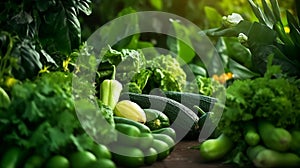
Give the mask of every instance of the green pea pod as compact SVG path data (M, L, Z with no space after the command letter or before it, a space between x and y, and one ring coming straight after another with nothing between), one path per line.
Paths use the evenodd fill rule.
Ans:
M100 86L100 99L103 103L104 104L108 106L112 109L114 109L119 99L121 92L123 88L121 83L119 81L115 80L115 66L113 66L113 72L112 79L107 79L102 82Z

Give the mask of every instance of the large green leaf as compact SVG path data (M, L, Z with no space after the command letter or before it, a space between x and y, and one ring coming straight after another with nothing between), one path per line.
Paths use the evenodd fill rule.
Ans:
M298 48L299 50L300 44L300 28L299 24L292 14L288 11L287 12L287 17L288 23L290 30L290 36L294 43Z
M222 17L220 13L214 8L213 7L205 6L204 8L205 14L209 24L209 27L218 27L222 21Z
M168 37L167 42L170 49L173 53L177 54L177 58L180 62L181 63L189 63L194 58L195 54L195 52L192 45L191 38L191 32L189 32L189 29L175 20L171 20L172 24L176 34L176 39L173 37Z

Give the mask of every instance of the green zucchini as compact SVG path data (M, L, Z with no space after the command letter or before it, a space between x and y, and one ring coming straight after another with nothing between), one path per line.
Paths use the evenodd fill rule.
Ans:
M201 156L206 162L215 161L222 159L232 150L234 144L233 143L230 137L226 136L225 134L221 134L218 138L214 139L209 139L201 143L200 148L200 154Z
M129 119L122 117L114 116L114 119L115 123L122 123L131 125L135 126L139 129L141 133L151 133L151 132L150 128L143 124L139 122Z
M198 113L197 109L193 109L195 105L202 109L205 112L210 112L213 106L217 101L217 99L212 97L194 93L181 92L169 91L164 92L164 93L166 97L181 103L182 104L191 109L195 112Z
M290 145L290 150L292 151L300 156L300 131L296 130L292 130L290 131L292 136L292 141Z
M259 149L254 159L251 159L255 166L260 168L273 167L271 168L276 167L280 168L283 167L299 167L300 165L300 157L293 153L287 152L280 152L266 148L264 149Z
M286 129L276 127L271 123L267 121L261 120L259 121L258 122L258 131L263 142L264 142L265 146L269 148L274 150L284 152L282 151L287 151L289 148L292 140L292 136L291 135Z
M153 95L141 94L126 92L125 92L121 95L120 100L127 99L128 99L136 103L142 107L144 109L150 109L148 108L155 109L161 111L169 118L170 122L172 128L176 131L177 139L189 138L196 138L199 134L199 128L198 124L199 118L193 111L182 104L171 99L164 97Z

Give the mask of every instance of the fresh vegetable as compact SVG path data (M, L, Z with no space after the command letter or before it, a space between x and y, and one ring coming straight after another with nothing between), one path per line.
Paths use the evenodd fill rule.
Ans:
M145 165L151 165L156 162L157 158L157 154L158 154L156 150L152 147L151 147L149 148L148 148L143 151L144 153L144 161Z
M164 134L170 136L175 142L176 140L176 133L174 129L170 127L165 127L167 128L163 128L155 130L152 131L153 134Z
M91 163L97 160L95 156L95 155L90 152L86 151L80 151L73 153L69 156L70 166L73 168L85 168Z
M265 148L261 146L257 146L259 147L252 147L252 149L249 149L249 154L251 154L253 155L249 157L254 159L252 159L253 164L257 167L267 167L271 168L276 167L298 167L300 164L300 157L293 153L284 153Z
M162 93L164 95L168 98L172 99L180 103L194 111L197 115L198 113L198 109L195 109L194 106L198 106L205 112L206 112L210 111L217 101L217 99L213 97L207 96L201 94L184 92L167 91ZM199 114L198 116L200 116Z
M146 115L146 118L147 120L145 124L146 125L151 129L149 130L154 130L170 126L169 118L162 112L154 109L143 109Z
M102 144L95 143L91 148L90 151L95 155L97 159L103 158L107 159L111 159L112 155L111 157L111 153L108 148L108 147Z
M88 164L87 167L90 168L101 168L99 167L104 168L116 168L116 166L114 162L112 160L104 158L100 158L102 159L99 159Z
M165 91L182 91L186 83L186 74L184 70L182 68L177 60L170 55L161 55L154 57L151 59L147 60L146 65L145 67L133 75L132 79L129 81L132 83L136 83L136 84L141 91L146 94L150 93L153 89L158 88Z
M144 150L145 149L147 149L151 147L153 143L154 137L154 135L150 133L141 133L139 137L138 147Z
M114 109L119 100L120 94L122 90L122 85L119 81L115 80L115 72L116 74L115 66L112 67L114 67L113 70L112 79L107 79L102 82L100 86L100 99L103 103L104 104L108 106L112 109Z
M221 134L218 138L214 139L209 139L205 141L200 144L200 154L203 159L208 162L212 161L216 161L221 159L225 157L224 156L228 154L233 147L233 143L232 139L224 134Z
M118 102L115 107L114 112L115 115L121 117L127 118L132 120L135 121L143 123L147 122L146 121L146 115L142 108L136 103L132 101L128 100L123 100L119 102Z
M292 140L290 144L290 150L294 152L300 156L300 142L299 144L300 140L300 131L298 130L292 130L290 131L292 138Z
M177 139L181 139L187 135L183 133L193 132L197 132L198 130L198 123L199 117L192 111L188 108L181 104L171 99L159 96L153 95L139 94L126 92L121 95L120 99L128 99L128 98L132 101L137 103L139 105L144 109L148 109L149 108L158 110L163 112L169 119L173 129L175 129L175 130L177 134ZM180 115L180 119L176 117Z
M140 72L142 69L146 67L146 60L144 54L140 51L142 50L126 49L125 48L118 50L116 50L109 46L108 50L104 55L100 63L98 68L98 72L100 72L99 78L99 82L103 79L111 78L111 74L114 72L113 66L117 66L117 70L116 79L122 83L126 83L131 80L133 76L136 72Z
M120 143L124 145L135 146L139 141L139 139L138 139L141 133L139 129L136 127L132 125L120 123L117 123L115 127L118 132L119 130L120 134L118 134L118 138L117 143Z
M135 126L143 133L149 133L151 132L150 128L143 124L139 122L126 118L122 117L114 116L114 119L115 123L122 123L131 125Z
M247 157L243 157L245 154L248 147L245 143L244 134L246 131L245 123L253 122L258 125L257 121L267 121L275 127L279 129L279 131L275 133L270 133L268 128L262 125L256 128L258 133L265 145L274 149L281 151L288 150L291 139L291 135L284 130L290 130L291 128L299 130L300 110L300 92L297 83L298 80L292 79L285 76L277 65L272 65L272 57L269 57L268 69L264 76L253 79L236 80L226 89L226 100L224 108L224 111L218 124L217 130L229 137L231 137L233 142L237 144L232 150L226 159L228 163L235 163L239 165L247 164Z
M185 92L189 92L197 94L204 95L203 97L216 95L216 93L220 92L224 92L224 88L225 89L223 85L225 83L224 81L218 81L221 79L216 80L216 75L214 75L214 78L212 78L201 76L196 76L194 80L187 85L185 89ZM224 83L220 83L223 82L224 82ZM197 105L199 104L194 104ZM202 100L201 98L200 100ZM210 102L209 100L208 102Z
M152 147L156 150L158 154L157 155L157 160L160 161L165 159L170 153L169 146L166 142L156 139L154 139Z
M43 164L45 160L42 156L34 155L33 155L29 157L26 161L24 165L24 168L40 168Z
M274 126L274 125L267 121L263 121L262 120L258 121L258 130L263 142L264 142L265 146L266 146L271 149L282 152L286 151L289 149L292 138L291 134L286 129L282 128L278 128Z
M244 133L244 137L245 141L248 145L253 146L257 145L260 141L260 137L261 137L257 131L255 123L251 122L250 123L246 123L245 126ZM264 129L263 127L262 129Z
M66 156L58 155L54 155L56 156L53 156L47 161L45 166L47 167L45 168L68 168L70 167L70 163L68 159L69 158L64 157Z
M7 151L6 150L2 156L1 160L0 161L0 167L11 168L17 168L19 166L20 162L23 157L22 155L24 154L20 148L16 147L13 147L9 148Z
M46 73L42 75L34 81L27 81L20 84L15 84L12 89L11 95L12 99L11 104L8 109L9 113L1 115L1 127L0 131L3 136L1 143L6 144L12 144L20 147L24 150L30 150L34 149L35 154L48 158L54 153L64 155L70 151L74 152L78 150L90 149L94 141L83 129L90 131L91 135L98 138L104 143L110 143L116 139L114 126L113 111L109 108L100 102L96 102L99 108L99 111L94 108L90 108L89 100L75 102L80 103L76 113L74 105L74 99L73 95L76 91L72 92L72 73L54 72L48 74ZM93 95L96 88L82 81L82 91L89 95ZM99 121L99 119L105 119L109 126L105 127ZM85 119L90 122L79 123L78 118ZM105 138L101 137L105 135ZM100 123L101 129L99 127Z
M139 167L143 165L144 165L144 155L143 151L135 147L122 146L118 145L114 145L112 150L116 152L112 152L112 160L118 165L124 167L132 168Z
M154 139L160 140L168 144L170 152L174 149L175 143L175 141L169 136L165 134L153 134Z
M246 152L248 157L251 161L255 159L258 153L261 152L261 151L266 149L267 148L262 145L257 145L255 146L249 146Z

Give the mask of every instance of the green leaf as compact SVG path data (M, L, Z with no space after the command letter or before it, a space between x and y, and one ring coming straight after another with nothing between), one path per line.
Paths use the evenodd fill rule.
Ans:
M189 66L191 70L193 73L193 74L203 76L207 76L207 74L206 69L201 66L196 65L191 63L190 65L189 63Z
M224 38L219 39L224 41L224 45L226 45L226 51L225 49L226 55L227 55L232 59L244 66L250 69L251 69L253 65L252 66L251 54L250 50L240 43L237 38L233 37L224 37Z
M243 66L235 61L236 60L230 59L228 61L228 67L233 74L234 74L235 78L244 79L245 79L256 77L260 75L258 74L253 72L244 66Z
M36 103L33 101L29 102L27 102L26 107L22 116L25 119L27 119L32 122L38 121L40 119L44 117L43 111L42 113L37 107Z
M222 21L222 16L215 8L207 6L205 6L204 9L206 17L208 21L210 27L218 27Z
M300 28L299 24L292 14L288 11L286 11L288 23L290 30L290 36L294 43L299 49L300 46Z
M221 36L232 37L236 37L240 34L238 33L243 33L247 35L253 23L252 23L248 21L242 20L236 26L227 28L225 29L212 29L212 30L207 32L206 34L209 36L215 36L219 37Z
M48 144L49 146L49 150L54 152L59 150L61 146L65 145L68 142L69 138L68 134L65 133L60 130L56 127L50 127L49 129L48 127L47 133L48 131L49 140Z
M272 10L274 14L276 21L281 23L282 25L282 22L280 12L280 8L278 4L278 1L276 0L270 0L271 6L272 6Z
M89 0L79 0L81 1L77 1L77 5L74 7L76 7L85 14L88 15L89 15L93 12L92 11L90 7L90 5L91 1Z
M265 15L262 11L260 7L251 0L248 0L249 4L250 3L252 10L259 21L261 23L268 25L270 28L270 26L273 27L269 24L268 20L267 20Z
M163 4L162 0L149 0L149 3L157 10L162 10L163 6Z
M44 12L44 11L48 10L48 8L55 5L55 1L48 1L40 0L36 0L36 4L37 8L40 12Z
M300 72L299 61L293 60L293 61L289 59L275 46L273 45L267 45L265 46L261 45L263 46L258 46L254 48L251 49L253 60L253 64L257 66L255 66L257 72L261 72L259 73L264 74L266 70L267 60L269 59L267 59L270 55L274 55L273 63L276 65L280 65L282 68L283 72L288 74L292 76L297 76Z
M188 63L194 58L195 54L192 44L189 29L180 24L179 22L175 20L171 20L172 24L176 34L176 38L178 39L174 39L173 37L168 37L167 42L167 43L169 47L172 52L177 54L177 59L181 64Z
M265 0L262 0L263 9L267 19L273 24L275 24L277 21L276 22L275 17L273 13L268 5Z
M78 48L81 42L81 32L80 23L77 17L78 14L77 13L75 8L74 7L70 7L72 8L66 9L65 17L67 18L67 24L66 22L67 29L66 33L69 34L69 38L71 42L71 48ZM68 53L70 53L69 51Z
M246 34L248 37L248 42L250 46L250 48L257 46L259 46L273 44L276 38L276 32L268 27L260 23L254 22L251 26L248 33Z

